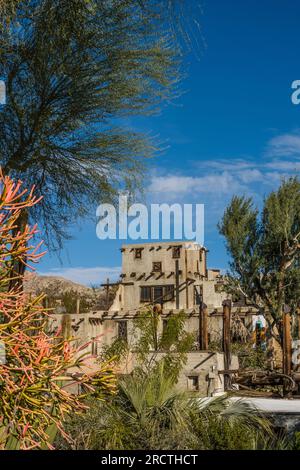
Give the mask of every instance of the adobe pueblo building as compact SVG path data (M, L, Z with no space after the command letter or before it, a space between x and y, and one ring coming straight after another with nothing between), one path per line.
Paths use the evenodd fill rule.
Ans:
M184 310L188 317L185 329L190 332L196 332L194 340L199 342L199 316L201 307L205 307L207 311L207 338L208 342L220 341L222 337L223 319L223 301L230 299L230 295L226 294L224 290L224 280L219 269L207 269L207 258L208 250L194 242L160 242L154 243L124 245L121 249L122 255L122 268L121 279L115 299L107 314L106 318L110 317L128 319L136 317L140 311L150 305L160 304L162 322L167 321L168 317ZM233 312L238 313L239 317L245 326L251 329L255 312L252 308L239 301L234 304Z
M224 354L210 352L210 344L224 341L224 301L229 300L229 296L224 292L224 281L219 270L207 268L207 250L194 242L159 242L155 243L133 244L122 245L122 271L113 303L106 311L92 311L87 313L51 314L51 329L61 325L66 335L76 337L79 343L89 343L87 348L96 359L104 346L110 345L117 337L122 338L131 344L133 329L133 323L147 306L156 306L160 311L159 330L162 331L171 315L175 315L182 311L186 313L185 330L195 335L195 344L193 350L188 355L188 359L179 379L178 385L180 389L199 390L205 395L215 395L224 391L224 376L218 373L228 368L235 369L239 368L237 358L233 356L224 360ZM251 307L237 303L232 306L232 315L238 315L239 321L251 330L255 313ZM134 354L127 363L121 373L130 373L134 364Z
M112 309L128 311L137 309L148 303L160 303L166 313L171 310L183 310L187 312L196 307L203 301L209 308L220 307L225 297L221 292L222 280L219 270L207 270L207 250L194 242L174 243L167 243L157 243L138 245L125 245L121 248L122 254L122 270L120 287Z

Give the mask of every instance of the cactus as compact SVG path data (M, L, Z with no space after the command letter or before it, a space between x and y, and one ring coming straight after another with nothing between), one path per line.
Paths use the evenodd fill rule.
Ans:
M5 360L0 363L0 449L53 449L53 442L57 432L68 438L63 428L64 421L69 414L84 412L87 408L85 401L86 393L74 395L67 388L72 384L84 385L91 395L104 399L106 395L114 392L115 380L111 364L107 362L99 365L98 372L91 374L81 372L87 356L81 354L73 345L72 339L66 338L59 330L50 336L46 333L46 324L50 313L43 309L43 294L34 298L26 296L22 288L24 274L15 271L20 263L29 268L41 258L40 245L35 246L31 245L34 236L37 232L37 226L31 227L27 224L21 231L16 232L15 227L21 212L40 202L34 196L34 188L30 191L23 190L21 182L15 183L8 177L4 177L0 171L0 340L5 350ZM18 281L11 284L12 279Z

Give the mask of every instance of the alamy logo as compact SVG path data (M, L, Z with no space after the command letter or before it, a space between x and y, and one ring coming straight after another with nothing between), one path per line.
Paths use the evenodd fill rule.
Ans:
M2 80L0 80L0 105L5 105L6 103L6 86L4 81Z
M136 203L128 207L128 202L126 194L119 197L119 205L118 210L111 204L102 204L98 206L96 214L99 219L96 230L98 238L102 240L108 239L135 240L141 239L142 240L170 240L173 235L174 239L182 240L184 236L188 240L194 240L200 245L204 245L204 204L182 204L175 203L171 205L165 203L161 204L151 204L150 209L144 204Z

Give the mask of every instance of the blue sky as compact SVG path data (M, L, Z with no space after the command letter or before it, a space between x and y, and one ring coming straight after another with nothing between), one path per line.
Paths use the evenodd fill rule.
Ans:
M252 195L258 205L266 194L278 186L281 178L296 173L300 168L300 107L291 103L291 83L300 78L300 2L289 0L207 0L203 5L203 14L199 18L203 40L200 57L190 53L185 59L188 76L181 85L184 94L174 103L166 107L158 117L131 119L128 124L149 131L165 143L166 151L149 162L145 190L147 202L205 203L205 244L209 250L209 266L226 269L228 261L223 241L218 234L216 226L227 203L234 193ZM61 256L61 262L54 256L46 255L39 267L39 273L62 275L70 279L88 284L102 282L107 276L113 279L117 277L121 263L120 241L101 241L96 236L96 222L83 221L81 226L71 228L73 240L67 242Z

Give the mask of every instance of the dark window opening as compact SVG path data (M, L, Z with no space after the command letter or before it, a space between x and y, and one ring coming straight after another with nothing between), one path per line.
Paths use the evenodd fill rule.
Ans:
M188 388L189 390L198 391L199 389L199 377L197 376L189 376L188 379Z
M142 257L142 248L136 248L135 251L135 259L141 259Z
M152 265L152 271L155 272L161 272L162 270L162 263L160 262L153 262Z
M143 302L151 302L152 298L151 293L151 287L141 287L141 292L140 301Z
M174 246L172 249L172 257L176 259L180 258L181 248L180 246Z
M174 285L168 285L163 289L165 290L164 295L164 301L170 301L174 300Z
M175 293L174 292L174 285L166 285L164 286L143 286L141 287L140 296L140 302L150 302L164 304L162 303L170 301L174 300Z
M163 302L163 287L156 287L156 285L153 289L153 301L154 303L158 303L162 304Z
M119 321L118 324L118 338L123 340L127 342L127 321Z

